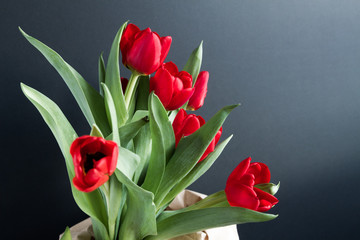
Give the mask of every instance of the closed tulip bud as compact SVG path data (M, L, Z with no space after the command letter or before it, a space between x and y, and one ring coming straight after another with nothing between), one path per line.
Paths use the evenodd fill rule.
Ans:
M269 183L270 179L270 172L268 168L265 164L257 162L251 163L251 158L249 157L241 162L233 171L228 178L226 185L225 191L228 201L231 206L237 207L241 207L251 209L256 211L263 212L267 211L271 208L278 203L278 199L272 195L256 187L257 184Z
M193 94L194 90L192 86L192 78L190 74L184 71L179 72L177 66L173 62L169 62L164 64L156 71L155 76L150 78L150 92L154 91L161 101L167 111L178 109L186 103Z
M73 184L79 191L88 192L95 190L109 180L109 176L113 174L116 168L118 156L118 147L116 143L112 141L106 140L100 137L87 136L83 136L76 139L71 145L70 150L73 160L75 172L75 176L73 179Z
M203 106L207 91L207 88L209 76L209 72L205 71L203 71L199 73L198 77L194 86L195 91L194 92L194 93L189 100L187 107L187 110L191 110L193 111L198 109Z
M172 40L171 36L161 37L155 32L152 32L150 28L141 31L137 26L133 24L129 24L124 31L120 43L120 47L122 55L122 61L124 65L133 71L135 71L140 74L148 75L154 72L161 66L165 59L169 51Z
M180 110L176 116L172 124L175 136L176 145L176 147L181 139L182 138L190 135L196 131L203 125L205 124L205 120L200 116L198 116L194 114L187 114L185 110L184 109L180 109ZM222 132L222 127L221 127L212 141L200 159L199 162L203 160L207 157L207 155L213 151L221 136Z

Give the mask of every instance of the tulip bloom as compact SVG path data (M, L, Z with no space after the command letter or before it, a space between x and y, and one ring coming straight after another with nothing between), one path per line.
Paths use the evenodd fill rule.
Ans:
M176 116L172 125L173 126L174 134L175 134L176 146L177 146L181 138L190 135L200 128L201 126L205 124L205 120L200 116L198 116L194 114L187 114L185 110L181 108L179 112ZM200 159L199 162L203 160L207 157L207 155L213 151L221 136L222 132L222 127L221 127Z
M195 89L194 93L189 100L187 107L188 110L192 110L193 111L198 109L203 106L207 91L207 88L209 76L209 72L205 71L201 71L203 72L200 72L195 83L194 88Z
M169 51L172 40L171 36L161 37L155 32L152 32L150 28L141 31L137 26L133 24L129 24L124 31L120 43L120 47L122 55L122 61L124 65L133 71L134 70L138 73L148 75L154 72L161 66L165 59Z
M194 88L192 86L192 78L190 74L185 71L180 71L179 73L177 66L173 62L169 62L162 65L156 72L155 76L150 78L150 92L154 91L161 101L164 106L166 110L174 110L179 108L187 102L194 92Z
M83 136L75 139L70 148L70 152L72 156L75 170L75 176L73 179L73 184L79 191L90 192L107 182L109 178L113 173L115 171L118 157L118 147L115 142L106 140L100 137L87 136Z
M272 195L257 188L256 187L257 184L270 183L270 172L268 168L265 164L257 162L250 163L251 159L250 157L241 162L233 171L230 175L227 181L225 191L228 201L231 206L240 207L251 209L256 211L263 212L267 211L271 208L278 203L278 199Z

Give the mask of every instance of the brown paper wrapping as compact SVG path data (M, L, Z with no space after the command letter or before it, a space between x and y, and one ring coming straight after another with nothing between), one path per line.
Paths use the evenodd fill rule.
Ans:
M222 227L205 230L203 231L185 235L173 238L170 240L239 240L236 225L232 225L230 226ZM168 207L168 210L176 210L184 208L193 204L205 198L206 195L192 191L188 190L184 190L178 195ZM71 235L73 240L93 240L93 233L91 223L91 219L89 218L70 228Z

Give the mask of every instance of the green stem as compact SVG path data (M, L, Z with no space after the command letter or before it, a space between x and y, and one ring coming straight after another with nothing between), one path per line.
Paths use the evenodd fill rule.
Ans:
M141 74L137 73L134 71L131 76L129 80L129 82L125 92L125 102L127 110L129 110L131 99L134 97L136 90L137 83L140 75Z

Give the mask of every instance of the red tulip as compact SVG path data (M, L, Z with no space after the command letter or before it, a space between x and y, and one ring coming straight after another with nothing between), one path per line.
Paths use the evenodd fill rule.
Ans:
M230 175L227 181L225 191L228 201L231 206L240 207L251 209L256 211L263 212L267 211L271 208L278 203L278 199L272 195L257 188L256 187L257 184L268 183L270 182L270 172L268 168L265 164L257 162L250 163L251 159L250 157L241 162L233 171Z
M190 135L200 128L201 126L205 124L205 120L200 116L198 116L194 114L187 114L185 110L184 109L180 109L180 110L176 116L172 124L175 136L176 143L176 147L182 137L185 137ZM207 157L207 155L213 151L221 136L222 132L222 127L221 127L212 141L200 159L199 162L203 160Z
M200 72L197 78L196 82L194 86L195 90L194 93L189 100L187 107L188 110L192 110L193 111L198 109L203 106L207 91L207 88L209 76L209 72L205 71L201 71L203 72Z
M120 43L120 47L122 55L122 61L125 66L141 74L149 75L157 70L161 66L165 59L169 51L172 40L171 36L161 37L155 32L152 32L150 28L141 31L137 26L133 24L129 24L124 31Z
M83 136L75 139L70 148L70 152L72 156L75 170L75 176L73 179L74 186L79 190L85 192L90 192L107 182L109 178L113 173L115 171L118 157L118 147L115 142L106 140L100 137L87 136Z
M186 103L194 92L192 85L192 78L190 74L184 71L179 72L177 66L173 62L169 62L162 65L156 72L155 76L150 78L150 92L154 91L161 101L164 106L166 110L174 110L179 108Z

